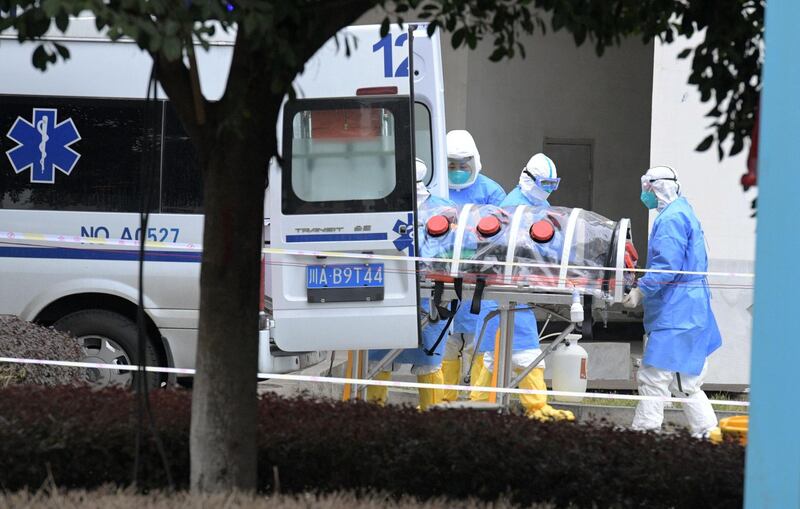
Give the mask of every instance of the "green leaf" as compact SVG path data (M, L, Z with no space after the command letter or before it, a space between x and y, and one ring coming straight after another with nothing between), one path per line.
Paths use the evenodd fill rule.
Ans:
M736 134L734 137L734 141L731 149L729 155L733 156L739 153L743 150L744 144L744 137L740 134Z
M428 37L432 37L436 30L439 24L438 20L433 20L428 26L426 30Z
M679 59L684 59L688 57L691 53L692 52L692 48L686 48L679 53L677 57Z
M43 44L39 44L36 48L33 53L32 58L32 62L35 67L43 71L47 68L48 56Z
M63 33L67 31L69 24L69 17L68 13L64 11L60 11L55 18L56 27Z
M52 18L57 15L57 14L60 9L59 3L55 0L44 0L41 4L42 11L47 18Z
M453 32L451 42L454 49L459 48L463 42L466 34L466 27L462 27Z
M699 152L703 152L709 149L714 140L714 136L713 134L708 136L694 149Z
M380 28L380 37L382 38L386 36L389 32L390 28L390 21L388 17L386 17L382 22Z
M57 43L54 43L55 48L63 60L68 60L70 57L70 53L67 47Z
M182 46L181 42L179 38L174 36L165 38L161 47L161 51L164 55L169 61L175 61L179 59L182 55Z
M505 48L501 47L499 47L494 50L492 54L490 55L489 60L493 62L497 62L499 61L506 56L507 53Z
M467 31L466 36L466 40L468 47L472 50L476 49L478 39L476 33L473 31Z
M573 35L575 42L578 47L582 45L586 38L587 34L587 29L585 25L581 25L577 27L574 32Z

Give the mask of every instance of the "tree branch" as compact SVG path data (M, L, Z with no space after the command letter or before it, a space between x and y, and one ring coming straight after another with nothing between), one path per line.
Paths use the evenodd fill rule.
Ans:
M166 92L184 127L194 142L198 150L202 151L203 140L205 135L205 131L198 121L196 111L190 72L181 60L170 61L158 53L150 53L156 65L157 78ZM205 100L201 95L200 99L204 104Z

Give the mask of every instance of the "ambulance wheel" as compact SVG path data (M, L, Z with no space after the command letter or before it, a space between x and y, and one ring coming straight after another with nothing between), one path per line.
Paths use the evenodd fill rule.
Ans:
M57 330L68 333L77 338L83 351L83 362L120 365L137 365L137 350L138 330L136 324L128 318L115 312L98 309L92 309L75 312L65 316L54 323L53 327ZM131 388L137 375L134 371L97 368L85 368L87 382L91 385L101 387L120 387ZM145 343L144 356L144 363L149 366L159 366L158 357L149 338ZM159 384L159 374L151 373L147 375L147 386L155 389Z

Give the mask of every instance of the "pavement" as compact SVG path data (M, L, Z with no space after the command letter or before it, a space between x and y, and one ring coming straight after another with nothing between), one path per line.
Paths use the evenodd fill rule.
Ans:
M296 397L300 396L327 399L341 400L343 387L338 384L276 380L267 380L259 384L259 393L273 392L284 397ZM577 422L595 422L602 421L623 427L629 426L633 419L634 407L603 405L595 405L550 401L553 407L573 411ZM296 373L302 375L325 376L330 372L332 377L344 377L347 357L346 352L337 352L332 361L330 357L321 363ZM415 389L390 387L388 405L417 405L417 394ZM680 408L665 408L665 427L687 427L687 421ZM450 408L454 409L467 408L499 411L499 406L483 403L472 403L467 400L439 405L442 409ZM403 366L400 370L393 373L393 380L409 382L416 382L416 377L410 373L408 366ZM746 408L736 412L724 411L716 411L719 419L730 416L746 413ZM512 401L512 405L518 405L517 401Z

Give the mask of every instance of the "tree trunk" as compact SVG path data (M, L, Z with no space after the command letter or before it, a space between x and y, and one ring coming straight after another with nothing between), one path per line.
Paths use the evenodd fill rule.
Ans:
M235 489L252 490L256 488L256 460L258 323L264 192L270 151L267 147L274 147L275 125L273 116L263 129L243 130L229 136L220 136L203 146L205 204L204 245L201 272L200 320L193 394L190 446L191 452L191 489L196 492L215 492Z

